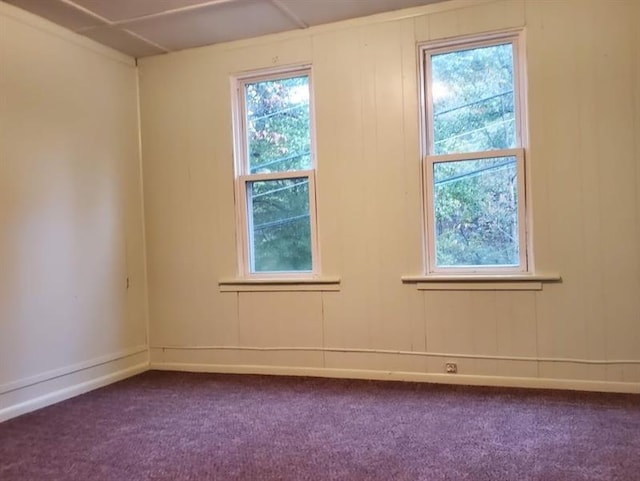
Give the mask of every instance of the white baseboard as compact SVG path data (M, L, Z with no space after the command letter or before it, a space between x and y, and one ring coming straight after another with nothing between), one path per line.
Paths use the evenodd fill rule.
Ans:
M12 382L0 385L0 395L15 391L56 379L103 365L109 364L129 357L148 352L148 348L145 344L135 347L95 358L71 365L40 373L36 375L16 380Z
M149 369L149 364L148 359L135 364L101 376L78 383L72 384L66 387L60 388L39 396L15 403L0 409L0 422L4 421L59 402L127 378L146 371Z
M150 369L158 370L238 374L254 374L359 379L405 381L443 384L548 389L625 393L640 394L640 383L581 380L575 380L517 377L446 374L349 369L248 365L203 364L172 362L150 362Z
M0 422L19 416L144 372L150 369L172 371L293 376L402 381L433 383L441 384L552 389L640 394L640 383L582 380L473 375L453 375L430 373L395 371L284 366L213 364L184 363L180 362L149 362L145 360L99 377L70 385L0 409Z

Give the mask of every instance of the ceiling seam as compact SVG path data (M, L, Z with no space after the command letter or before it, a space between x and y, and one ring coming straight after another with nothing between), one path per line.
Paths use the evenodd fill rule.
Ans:
M120 28L117 22L112 21L96 13L89 9L77 4L71 0L58 0L61 2L86 14L105 23L103 25L82 27L74 31L81 34L88 31L106 27L109 28L115 28L124 32L143 42L160 50L165 53L171 52L171 50L136 33L125 28ZM233 1L235 0L221 0L223 1ZM216 1L222 1L220 0L213 0Z
M152 19L160 18L171 15L202 9L217 5L222 5L237 2L241 0L210 0L198 4L185 6L144 15L114 21L111 23L115 26L125 25L139 22Z
M58 0L62 3L86 14L106 24L100 26L111 26L113 23L105 17L103 17L89 9L77 4L71 0ZM78 32L89 28L95 28L93 27L82 27L74 31Z
M299 27L299 28L304 29L309 28L309 25L301 19L288 7L281 2L281 0L270 0L273 5L279 10L283 13Z
M162 45L150 40L145 37L125 28L121 28L117 27L122 31L125 32L138 39L144 42L161 50L165 53L168 53L172 51L172 50L163 46Z

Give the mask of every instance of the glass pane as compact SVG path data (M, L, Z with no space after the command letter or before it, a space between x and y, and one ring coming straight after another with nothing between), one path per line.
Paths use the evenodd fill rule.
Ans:
M516 147L515 105L512 44L508 44L470 49L435 55L431 57L432 78L430 95L433 103L433 154L447 154L511 148Z
M263 81L245 84L245 97L247 132L247 153L250 173L263 173L311 169L310 115L309 100L309 79L307 75L296 77Z
M249 214L251 272L298 271L312 271L311 236L309 205L309 178L304 178L248 182L247 187Z
M515 156L450 162L433 163L434 188L435 250L437 267L507 266L517 266L519 262L519 246L517 161Z

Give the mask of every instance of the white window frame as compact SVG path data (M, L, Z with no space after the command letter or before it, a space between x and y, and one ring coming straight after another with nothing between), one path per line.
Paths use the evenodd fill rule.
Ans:
M528 193L526 154L527 141L526 80L524 46L524 33L521 29L509 31L456 38L419 44L421 127L422 140L423 202L426 253L425 258L425 270L427 275L494 275L524 274L533 272ZM516 157L518 199L519 261L518 266L454 266L438 267L436 263L433 176L433 168L436 163L483 159L509 156ZM433 115L433 103L431 95L431 56L479 47L508 44L512 44L514 68L514 95L516 134L516 148L465 153L443 154L434 154Z
M316 163L315 116L312 70L310 65L276 69L265 69L232 77L232 93L234 148L236 231L239 274L241 278L254 279L304 279L318 277L320 261L318 241L316 198ZM283 79L307 75L309 88L310 145L311 168L303 170L263 173L251 173L248 158L247 132L245 100L245 84L271 80ZM249 194L248 185L253 182L285 179L308 178L309 194L309 209L312 267L311 271L282 271L252 272L251 258L252 232L251 217L248 212L249 204Z

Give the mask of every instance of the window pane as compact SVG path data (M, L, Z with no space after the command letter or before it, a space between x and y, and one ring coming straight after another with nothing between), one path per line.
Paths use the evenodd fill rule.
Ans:
M309 179L304 177L291 179L249 182L247 184L249 216L251 272L296 271L312 271L311 236L309 206Z
M245 84L245 98L247 133L247 148L250 173L263 173L311 169L309 86L309 79L307 75L290 78L278 79Z
M433 154L447 154L511 148L516 147L516 132L514 92L513 57L512 44L507 44L463 50L431 56L431 67L432 73L430 94L433 105Z
M436 267L507 266L517 266L519 261L518 197L517 188L517 164L516 157L501 157L497 158L435 163L433 164L434 192L434 210L436 245Z

